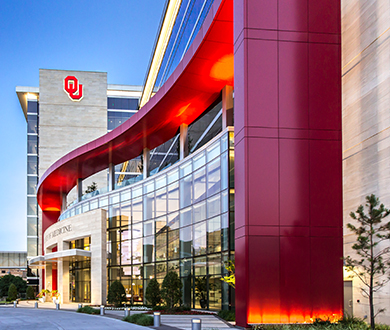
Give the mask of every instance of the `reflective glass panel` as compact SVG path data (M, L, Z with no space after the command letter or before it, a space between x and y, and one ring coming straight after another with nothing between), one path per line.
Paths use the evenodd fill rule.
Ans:
M180 227L183 227L192 224L192 208L190 207L187 208L180 211Z
M133 216L133 222L141 221L143 220L142 211L143 210L142 203L142 198L138 198L133 200L132 210Z
M154 260L154 236L148 236L150 237L146 237L143 239L143 243L144 261L146 263L155 261ZM147 277L149 277L148 275Z
M194 230L193 233L194 237L193 241L194 255L199 255L206 254L206 224L205 222L193 226Z
M138 263L142 263L142 253L143 247L142 242L142 238L138 238L140 239L133 239L132 242L132 262L136 264Z
M220 216L214 218L207 221L208 223L207 238L208 246L208 253L220 252L221 250L221 220Z
M193 206L193 219L194 223L199 222L206 219L206 201L202 201L204 202L197 203L197 204Z
M179 184L177 183L175 183L168 186L168 212L172 212L178 210L179 208Z
M207 195L210 196L214 194L220 190L220 180L221 176L220 165L220 159L218 158L213 161L207 165Z
M159 231L161 232L156 233L156 260L159 261L166 260L167 254L167 234L165 230Z
M28 156L27 163L27 174L38 174L38 160L37 156Z
M194 173L194 203L204 199L206 195L206 171L204 167L203 168Z
M144 205L144 220L148 220L149 219L154 218L155 214L155 203L154 192L153 192L146 195L145 194L143 199Z
M192 177L193 176L189 175L188 176L180 180L180 207L182 208L191 205L192 199Z
M218 194L214 196L207 199L207 207L208 213L207 217L210 218L221 213L221 209L220 194Z
M168 223L167 225L170 230L178 229L179 227L179 212L175 212L168 215Z
M156 191L156 215L157 217L161 215L166 214L167 208L167 199L166 188L164 188Z
M192 256L192 228L193 227L190 226L183 228L180 229L180 257L183 258L188 258Z
M168 231L168 259L170 259L170 260L179 258L179 230Z

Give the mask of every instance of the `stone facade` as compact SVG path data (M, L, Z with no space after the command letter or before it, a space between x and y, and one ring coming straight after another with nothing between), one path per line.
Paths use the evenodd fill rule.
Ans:
M365 196L375 193L385 205L390 208L390 115L389 106L390 84L390 32L388 28L390 16L390 2L378 0L366 1L342 0L342 50L343 114L343 181L344 194L343 198L344 220L344 255L353 255L352 245L356 237L346 229L346 224L352 221L348 213L356 210L359 205L365 203ZM352 296L349 295L347 303L351 306L353 314L360 317L369 316L369 309L368 300L362 296L360 289L361 283L358 279L354 279ZM389 324L390 320L390 285L388 285L375 295L376 309L385 308L386 312L379 315L376 321Z
M45 254L48 258L54 247L57 247L56 256L58 260L57 265L47 262L45 269L46 270L45 277L46 289L52 290L52 267L57 267L57 276L58 280L57 285L58 290L61 295L61 303L69 303L69 258L69 251L69 242L75 240L87 237L91 238L90 250L91 254L91 303L95 305L106 304L107 272L106 224L107 218L106 211L102 209L97 209L56 223L48 228L44 234L45 240L44 244ZM65 227L70 230L64 231L60 229ZM67 256L61 257L61 254Z
M41 177L53 163L74 149L107 133L107 72L92 72L53 70L40 69L39 74L39 173ZM72 101L64 89L64 79L68 76L75 76L83 87L83 98L79 101ZM95 180L99 188L107 187L107 171L103 171L89 178L83 182L83 190ZM72 189L67 198L68 203L76 199L76 189ZM42 240L40 236L38 254L42 249ZM39 228L42 228L42 217L40 211Z

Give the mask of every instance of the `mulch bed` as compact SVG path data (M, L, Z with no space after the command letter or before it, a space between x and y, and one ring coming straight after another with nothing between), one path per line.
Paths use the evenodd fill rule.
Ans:
M159 312L162 314L179 315L212 315L216 313L205 312L197 311L176 311L160 310L156 310L154 311L149 311L145 314L152 314L155 312Z

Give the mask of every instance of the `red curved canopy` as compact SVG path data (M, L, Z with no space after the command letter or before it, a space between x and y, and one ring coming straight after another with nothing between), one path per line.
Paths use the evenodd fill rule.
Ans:
M144 148L153 149L173 137L182 123L190 124L217 98L222 88L226 85L233 85L233 0L215 0L203 24L191 46L173 73L161 88L141 110L120 126L109 133L72 151L57 161L44 173L39 182L37 192L38 203L43 211L60 211L62 201L62 194L67 194L77 183L78 178L84 179L108 167L109 163L118 164L138 156Z

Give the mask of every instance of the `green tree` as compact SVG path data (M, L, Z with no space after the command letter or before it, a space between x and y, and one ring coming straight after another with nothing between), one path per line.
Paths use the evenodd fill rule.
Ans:
M27 282L22 279L21 277L12 275L8 274L0 278L0 295L3 296L7 295L8 293L9 288L12 282L16 287L18 292L23 293L25 293L27 288Z
M92 182L91 185L87 186L87 189L85 190L85 194L87 194L97 190L97 186L96 182Z
M126 294L125 289L123 285L120 281L117 280L113 282L109 288L108 295L108 302L113 304L117 307L119 307L124 300L125 302L126 296Z
M195 296L199 299L199 303L202 309L207 308L207 277L205 276L202 277L199 277L195 278Z
M18 295L18 291L16 287L12 282L9 287L8 293L8 297L7 300L12 301L16 300Z
M378 309L375 314L374 307L374 294L382 288L390 279L388 272L390 265L390 249L388 244L380 244L390 239L390 222L385 223L381 222L390 214L390 212L384 205L379 203L379 198L372 194L366 197L366 207L369 209L367 215L364 210L364 206L360 205L355 213L351 211L350 217L356 221L357 225L351 223L347 224L347 228L357 236L357 240L352 247L358 256L354 257L348 256L344 258L346 268L355 276L360 279L363 285L361 288L363 295L368 298L370 309L370 325L372 330L375 330L375 317L385 309Z
M235 265L234 261L230 260L228 260L224 265L226 270L228 271L228 275L221 278L221 280L227 283L234 288L235 288Z
M150 280L148 285L146 289L145 296L146 300L154 307L161 303L161 293L159 284L157 280L153 278L153 279Z
M167 274L164 278L162 285L161 294L162 298L166 305L169 309L173 309L174 305L181 304L182 290L181 292L182 286L182 285L181 281L176 272L171 271L167 273Z
M28 286L26 291L26 295L27 299L35 299L35 295L33 287L29 286Z

